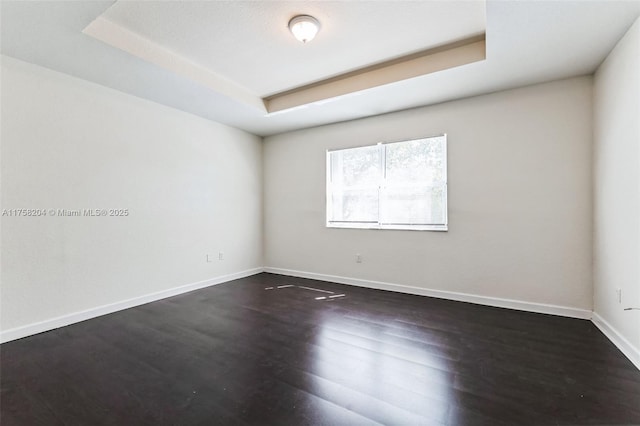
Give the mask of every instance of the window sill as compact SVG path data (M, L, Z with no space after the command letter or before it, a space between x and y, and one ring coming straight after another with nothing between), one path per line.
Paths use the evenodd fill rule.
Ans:
M326 228L360 229L377 230L396 230L419 231L433 231L444 232L448 231L448 225L382 225L371 223L326 223Z

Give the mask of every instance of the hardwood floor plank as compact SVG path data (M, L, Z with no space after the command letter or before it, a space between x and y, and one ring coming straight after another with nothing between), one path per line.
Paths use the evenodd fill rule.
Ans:
M1 345L0 350L0 424L12 426L49 425L351 425L374 424L407 425L515 425L640 424L640 373L591 322L470 304L264 273L166 299ZM319 294L345 294L334 300L316 300Z

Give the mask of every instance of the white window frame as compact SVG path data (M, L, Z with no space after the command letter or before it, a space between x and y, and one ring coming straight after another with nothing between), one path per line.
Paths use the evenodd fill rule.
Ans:
M379 143L372 145L368 145L346 148L334 149L326 151L326 198L325 202L326 214L326 227L331 228L364 229L385 230L406 230L429 231L448 231L448 175L447 134L442 134L426 137L399 141ZM331 153L350 149L363 148L374 146L379 146L381 150L380 156L381 166L381 174L380 181L378 185L378 200L380 200L381 191L386 187L386 168L386 149L383 149L385 145L401 142L411 142L417 140L432 139L430 138L444 137L443 153L444 159L444 184L437 187L444 186L444 224L383 224L379 222L345 222L331 221L332 201L332 195L334 187L331 181Z

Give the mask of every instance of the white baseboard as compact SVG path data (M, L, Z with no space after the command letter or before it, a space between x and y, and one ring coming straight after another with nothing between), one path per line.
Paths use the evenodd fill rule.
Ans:
M592 321L596 326L619 350L640 370L640 350L634 346L610 324L596 312L593 312Z
M265 267L264 272L338 283L357 286L432 297L457 301L461 301L490 306L531 312L548 314L581 319L591 319L592 312L588 310L562 306L529 302L463 293L429 289L377 281L359 279L279 268Z
M263 268L252 269L221 276L206 280L133 298L97 307L69 314L39 322L26 325L0 332L0 343L8 342L14 340L47 331L115 312L174 296L192 291L257 274L263 272Z
M415 287L383 282L366 280L330 275L271 267L265 267L264 272L289 276L305 278L357 286L439 298L524 311L562 316L581 319L590 319L601 332L636 366L640 371L640 350L634 346L612 326L596 313L588 310L555 305L526 302L515 300L482 296L464 293L452 292Z
M634 346L612 326L597 313L582 309L555 305L526 302L516 300L490 297L463 293L429 289L377 281L374 281L271 267L264 267L247 270L214 278L113 303L19 327L0 332L0 343L7 342L122 310L211 286L265 272L288 276L299 277L363 287L472 303L503 308L583 319L590 319L603 334L640 370L640 350Z

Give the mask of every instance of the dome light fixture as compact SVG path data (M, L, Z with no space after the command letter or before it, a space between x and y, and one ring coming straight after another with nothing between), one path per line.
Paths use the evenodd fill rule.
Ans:
M297 15L290 20L288 26L295 38L304 43L312 40L316 35L320 29L320 22L314 17L307 15Z

